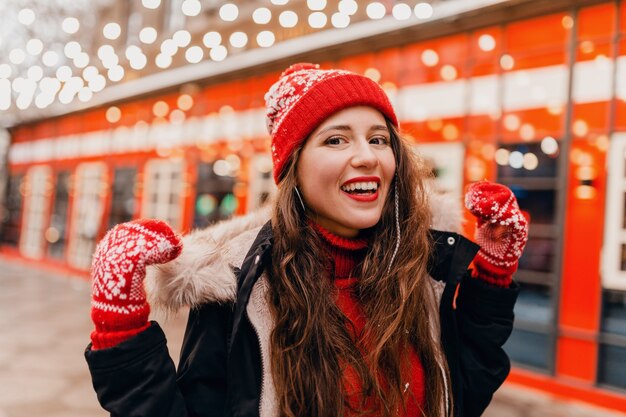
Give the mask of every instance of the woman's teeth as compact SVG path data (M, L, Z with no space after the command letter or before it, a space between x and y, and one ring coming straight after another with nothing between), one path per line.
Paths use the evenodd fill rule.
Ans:
M355 182L342 186L341 189L346 192L351 193L372 193L377 191L378 186L378 182Z

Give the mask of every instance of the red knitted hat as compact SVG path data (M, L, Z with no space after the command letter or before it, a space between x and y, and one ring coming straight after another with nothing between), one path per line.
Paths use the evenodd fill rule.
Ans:
M394 126L398 126L396 114L386 94L379 84L367 77L343 70L321 70L318 65L305 63L293 65L283 72L278 80L265 95L266 107L266 121L269 133L272 139L272 152L274 181L278 184L282 177L284 166L292 153L308 136L316 127L333 114L348 107L363 105L375 108L391 121Z

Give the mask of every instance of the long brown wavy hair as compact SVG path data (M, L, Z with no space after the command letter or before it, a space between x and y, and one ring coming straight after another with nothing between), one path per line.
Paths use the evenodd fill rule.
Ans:
M271 335L271 369L278 398L281 417L312 417L345 416L348 409L352 415L363 415L373 411L384 417L395 417L406 404L405 383L410 377L409 350L412 346L421 360L425 375L425 401L422 412L427 417L440 416L450 395L445 380L448 376L447 366L441 358L441 349L429 326L438 323L438 311L433 305L432 288L427 275L427 263L432 247L428 231L431 218L424 181L431 174L392 125L387 121L396 162L395 184L399 198L399 219L402 238L395 260L390 264L396 241L393 186L387 196L380 221L368 231L371 237L367 253L357 272L359 279L355 291L367 320L361 341L354 341L348 330L350 323L335 302L336 292L332 279L325 273L328 259L323 253L320 238L307 222L307 216L295 194L297 161L301 148L293 153L280 183L272 219L274 241L269 296L275 327ZM348 401L342 377L347 367L354 369L362 384L363 394L360 406L354 408ZM368 409L372 403L373 398L376 410Z

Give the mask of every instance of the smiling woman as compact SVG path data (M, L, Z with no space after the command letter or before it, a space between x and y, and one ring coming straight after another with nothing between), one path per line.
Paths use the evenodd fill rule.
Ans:
M430 229L457 223L446 202L425 187L430 172L398 132L397 116L382 88L374 80L348 71L324 70L313 64L297 64L286 70L266 94L267 125L272 141L273 176L279 188L271 211L234 219L181 238L164 222L144 219L118 225L105 236L94 255L92 313L95 328L86 355L100 402L114 415L289 417L362 416L478 417L508 373L510 363L502 348L511 330L517 287L511 280L527 238L527 224L509 188L483 181L469 187L465 205L477 219L477 238L483 249L454 232ZM177 372L168 354L163 333L157 322L147 322L151 305L173 310L185 305L192 307ZM150 297L142 289L147 267ZM475 269L467 269L475 254Z

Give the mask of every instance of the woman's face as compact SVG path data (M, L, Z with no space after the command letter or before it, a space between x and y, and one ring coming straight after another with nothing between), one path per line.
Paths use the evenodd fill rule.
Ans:
M392 182L396 167L394 155L390 141L390 134L383 116L380 112L370 107L360 106L345 109L334 114L317 127L308 138L299 156L297 170L297 183L306 207L313 212L312 218L327 230L344 237L355 237L361 229L372 227L380 220L384 204Z

